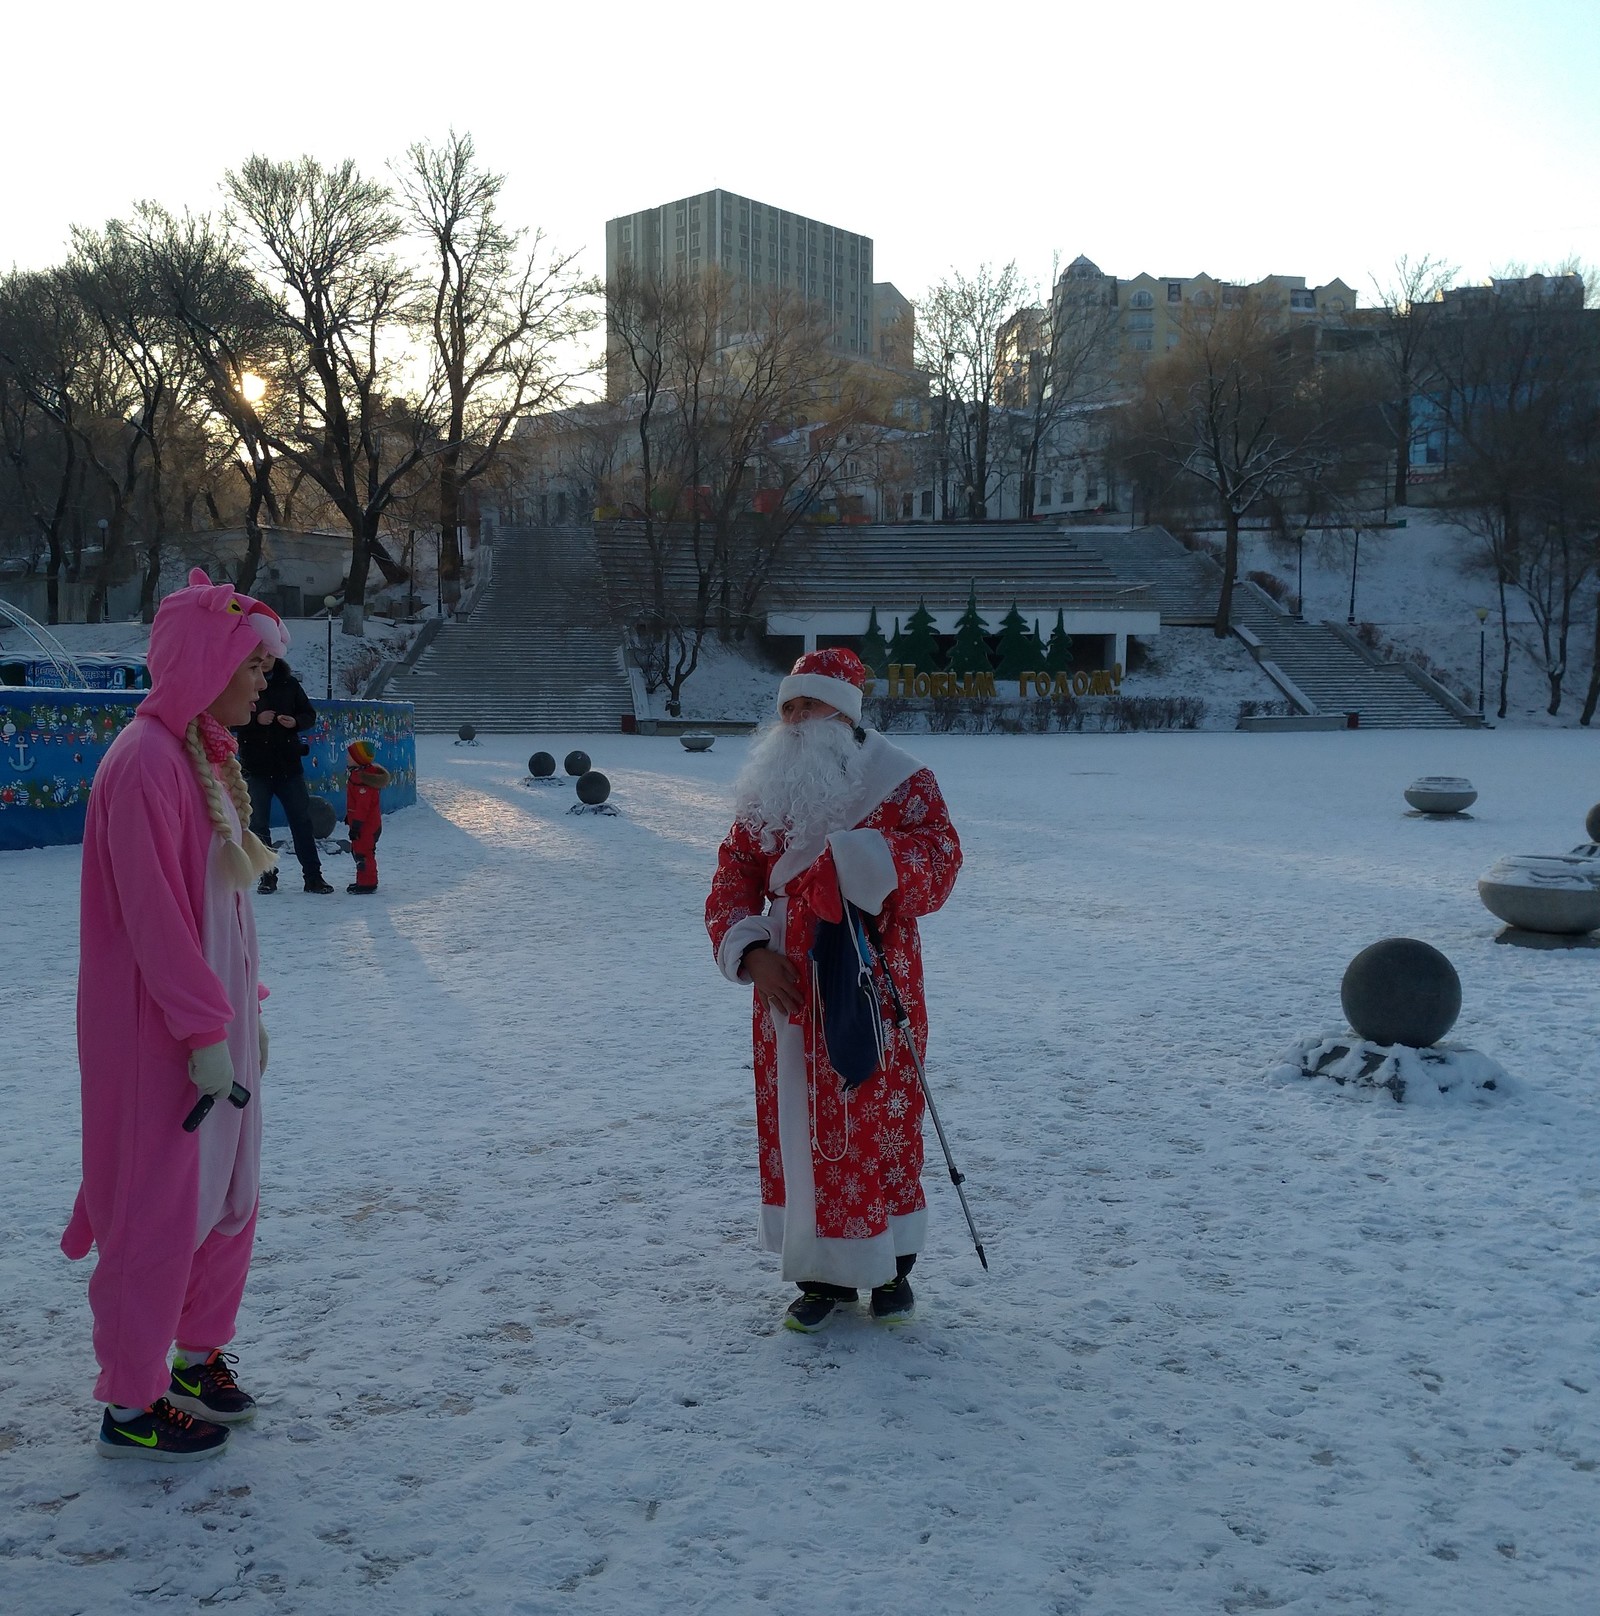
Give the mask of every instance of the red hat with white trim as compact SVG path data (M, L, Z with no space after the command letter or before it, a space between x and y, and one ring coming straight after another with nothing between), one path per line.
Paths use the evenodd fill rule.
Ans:
M792 697L806 696L831 705L855 724L860 723L863 691L867 670L855 652L843 647L830 647L805 653L794 663L790 672L780 683L777 698L778 709Z

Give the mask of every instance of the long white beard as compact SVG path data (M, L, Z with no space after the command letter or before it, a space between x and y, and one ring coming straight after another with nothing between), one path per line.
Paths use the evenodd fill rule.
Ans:
M866 767L862 749L850 725L828 716L791 724L773 722L757 732L749 756L735 783L736 819L758 834L763 851L771 853L782 844L800 846L849 827L849 817L864 782Z

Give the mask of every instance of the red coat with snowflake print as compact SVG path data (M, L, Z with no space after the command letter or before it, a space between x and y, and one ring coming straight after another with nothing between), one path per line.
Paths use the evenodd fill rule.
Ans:
M890 998L884 990L886 1060L877 1074L847 1097L829 1063L819 1023L810 1012L810 950L817 921L808 901L808 878L813 870L790 880L784 950L809 1001L794 1019L803 1032L811 1110L817 1235L837 1239L869 1238L885 1231L889 1218L912 1213L925 1204L921 1186L923 1101L911 1057L889 1019ZM889 967L910 1015L919 1054L926 1049L927 1019L917 918L943 906L962 863L961 845L932 772L922 768L897 787L854 828L881 831L893 862L897 884L884 901L877 923ZM705 919L714 951L737 921L767 912L771 873L783 850L763 851L757 833L737 822L721 846ZM769 1206L784 1206L775 1038L768 1011L758 998L752 1015L762 1202ZM817 862L832 865L830 852Z

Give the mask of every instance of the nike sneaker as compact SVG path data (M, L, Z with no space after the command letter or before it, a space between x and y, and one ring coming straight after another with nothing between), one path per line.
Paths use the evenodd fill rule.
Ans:
M901 1276L884 1284L873 1288L871 1295L871 1314L874 1320L888 1324L896 1324L909 1321L913 1315L914 1305L914 1295L908 1278Z
M825 1328L839 1305L857 1300L857 1292L852 1288L811 1283L802 1287L802 1294L788 1307L783 1321L785 1328L804 1333L814 1333Z
M180 1357L174 1360L166 1402L207 1422L227 1425L243 1423L253 1418L256 1408L255 1399L239 1387L229 1365L238 1362L236 1355L214 1350L202 1362L190 1364Z
M133 1419L117 1421L109 1407L105 1410L96 1448L106 1458L139 1458L168 1463L194 1462L219 1455L228 1443L230 1433L224 1426L183 1413L163 1397Z

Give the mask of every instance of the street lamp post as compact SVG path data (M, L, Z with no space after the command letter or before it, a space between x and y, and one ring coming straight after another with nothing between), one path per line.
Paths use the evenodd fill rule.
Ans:
M1298 538L1296 609L1294 615L1295 621L1304 621L1304 595L1303 570L1305 529L1302 525Z
M337 603L337 597L331 593L324 597L324 604L327 616L326 623L326 695L328 700L332 700L332 612Z
M1354 529L1351 582L1347 623L1353 627L1356 622L1355 610L1357 570L1359 555L1359 544L1360 530L1359 526Z
M1480 624L1480 640L1478 714L1481 722L1485 711L1485 663L1486 641L1486 621L1489 611L1487 607L1479 606L1474 609Z

